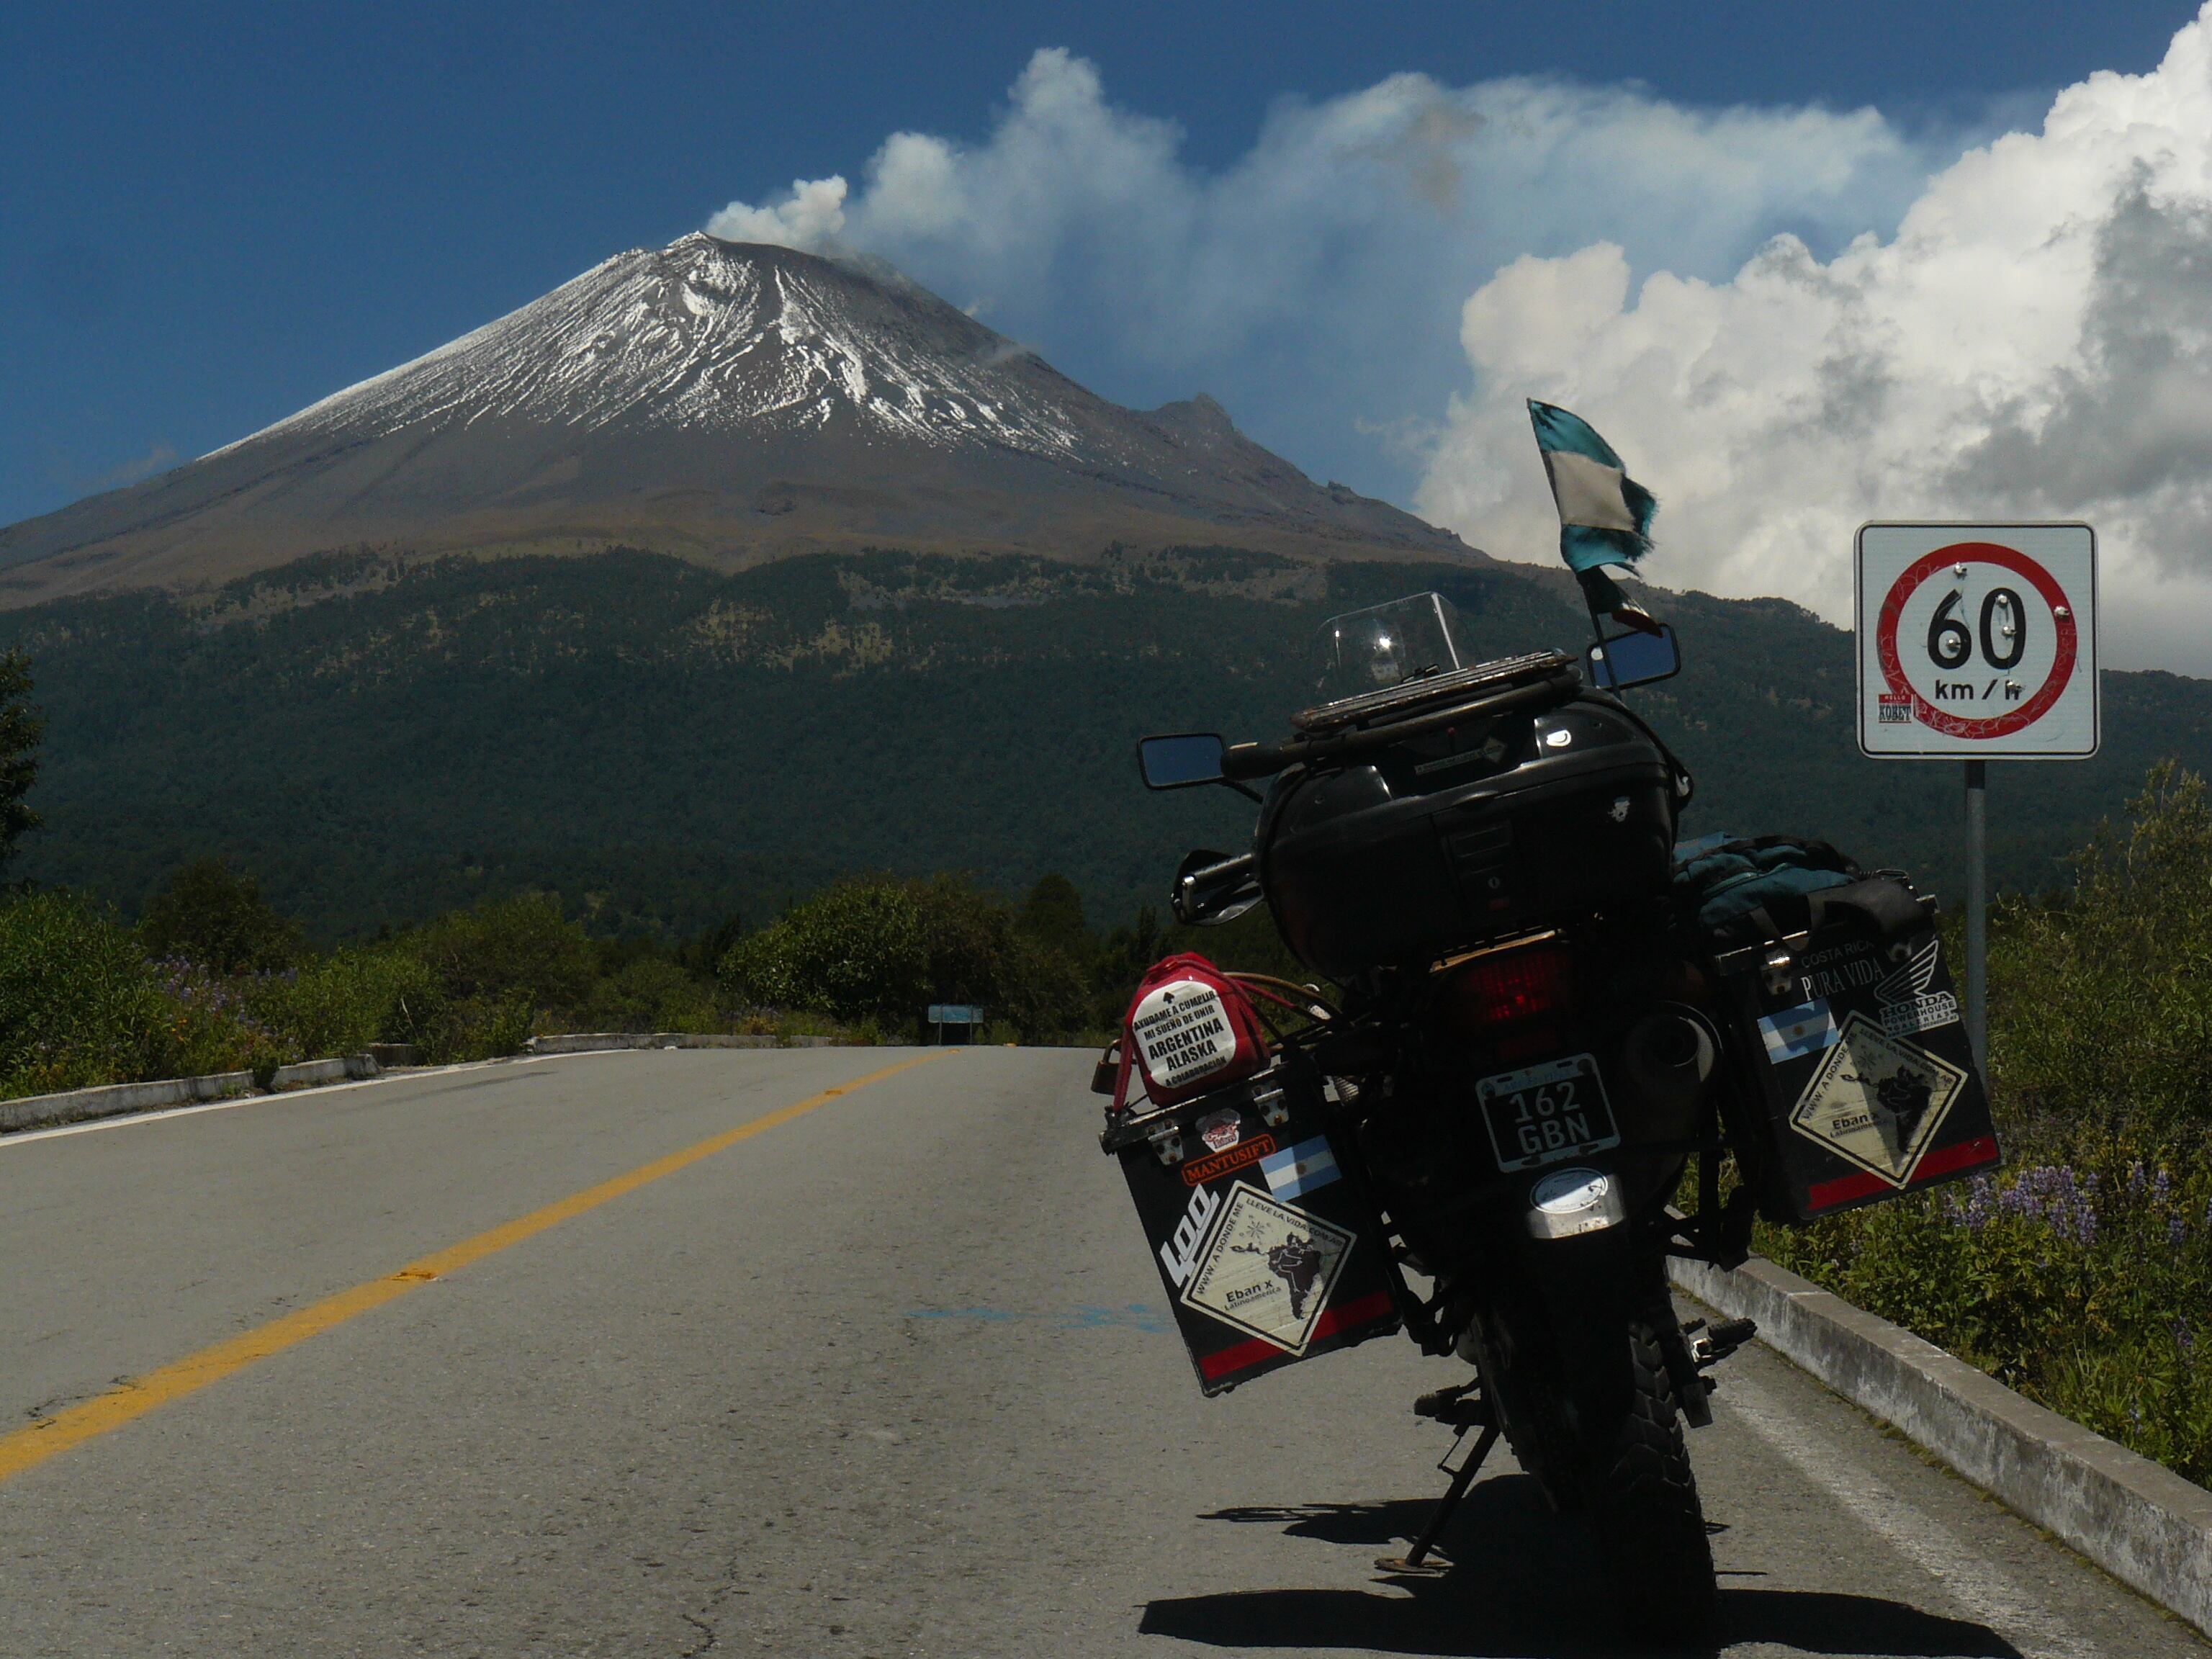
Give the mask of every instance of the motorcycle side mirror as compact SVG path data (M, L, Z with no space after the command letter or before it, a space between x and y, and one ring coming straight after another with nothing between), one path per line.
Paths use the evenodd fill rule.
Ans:
M1592 684L1600 690L1613 690L1662 681L1679 673L1681 665L1675 634L1671 626L1662 624L1657 635L1632 631L1605 639L1588 647L1587 659Z
M1139 755L1143 780L1149 790L1168 790L1224 781L1223 760L1226 746L1218 733L1184 733L1149 736L1139 740Z

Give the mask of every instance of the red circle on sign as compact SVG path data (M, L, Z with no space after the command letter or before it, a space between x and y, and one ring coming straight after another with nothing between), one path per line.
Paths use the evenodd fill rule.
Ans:
M1994 544L1968 542L1935 550L1917 561L1894 581L1885 598L1877 622L1876 646L1883 678L1893 696L1909 697L1917 720L1944 735L1984 740L2009 735L2031 725L2054 704L2069 681L2077 653L2077 629L2063 591L2045 569L2017 550ZM1998 717L1967 719L1933 707L1911 685L1902 668L1896 640L1899 620L1906 602L1926 580L1947 565L1984 562L2006 568L2033 586L2051 611L2055 633L2055 658L2045 683L2027 702Z

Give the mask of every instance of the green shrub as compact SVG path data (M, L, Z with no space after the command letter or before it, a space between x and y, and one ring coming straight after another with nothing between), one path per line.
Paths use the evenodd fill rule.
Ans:
M739 940L722 958L721 976L733 995L757 1005L823 1012L845 1020L875 1015L907 1026L921 1014L927 996L929 963L921 905L909 884L881 880L845 882L795 906L773 926Z
M542 1016L576 1006L589 993L596 977L596 956L582 928L563 916L557 897L534 892L484 902L436 919L398 939L393 947L420 961L439 994L437 1008L412 1024L427 1059L438 1061L485 1058L519 1052Z
M406 949L387 945L338 951L290 975L267 978L247 992L252 1013L300 1059L357 1054L375 1042L427 1042L441 1019L447 1001L436 975L422 958Z
M9 1095L18 1096L154 1075L173 1046L173 1009L161 994L155 973L131 937L112 916L65 893L47 892L13 896L0 904L0 1077Z
M222 976L278 971L295 965L305 956L300 927L264 901L252 877L232 872L220 860L203 859L177 869L145 906L138 931L149 953L157 957L182 958Z
M574 1015L576 1027L586 1030L701 1032L719 1030L721 1021L712 994L675 963L664 957L639 957L599 980Z

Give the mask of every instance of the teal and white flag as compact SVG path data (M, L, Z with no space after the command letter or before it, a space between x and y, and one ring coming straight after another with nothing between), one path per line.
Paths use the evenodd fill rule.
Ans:
M1529 398L1528 406L1561 521L1561 555L1571 568L1580 571L1609 564L1632 565L1650 550L1650 527L1657 503L1651 493L1626 476L1620 457L1584 420L1565 410Z
M1568 410L1531 398L1527 404L1560 519L1560 556L1579 579L1594 611L1609 614L1637 628L1656 629L1646 614L1602 571L1605 565L1633 566L1652 546L1649 530L1658 503L1651 493L1627 476L1619 454L1585 422Z

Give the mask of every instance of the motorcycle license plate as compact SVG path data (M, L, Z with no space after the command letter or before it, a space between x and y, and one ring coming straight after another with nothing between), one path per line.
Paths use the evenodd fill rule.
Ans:
M1475 1088L1499 1168L1510 1173L1616 1146L1621 1139L1602 1085L1595 1056L1583 1054L1480 1079Z

